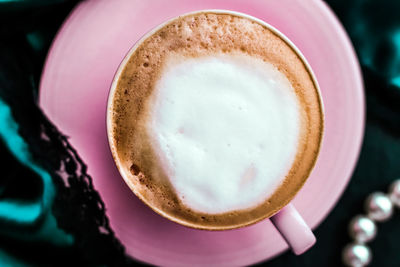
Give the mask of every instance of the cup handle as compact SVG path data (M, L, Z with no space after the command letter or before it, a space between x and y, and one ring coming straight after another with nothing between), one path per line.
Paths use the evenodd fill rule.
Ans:
M286 241L289 246L296 255L299 255L303 253L313 246L316 241L316 239L313 233L301 216L295 208L291 203L290 203L277 213L277 214L270 218L271 221L282 236Z

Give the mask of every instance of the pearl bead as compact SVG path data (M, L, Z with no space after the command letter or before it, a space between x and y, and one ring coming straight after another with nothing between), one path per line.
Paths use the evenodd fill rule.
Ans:
M389 197L393 204L399 208L400 208L400 180L395 180L391 185L389 189Z
M347 266L356 267L360 267L368 265L371 261L372 257L370 249L366 246L358 244L348 244L344 249L342 253L342 257L343 261Z
M352 219L349 225L349 233L352 238L359 243L363 243L371 241L376 235L377 231L377 228L375 224L372 220L367 217L360 215L358 215Z
M381 222L385 221L391 217L393 210L393 205L389 198L389 197L382 193L378 192L371 194L367 199L365 203L365 208L369 218L370 218L375 221Z

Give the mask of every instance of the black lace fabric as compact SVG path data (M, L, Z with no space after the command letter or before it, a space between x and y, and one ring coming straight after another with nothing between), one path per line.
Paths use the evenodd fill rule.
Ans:
M85 164L63 134L47 119L37 104L38 86L40 74L47 50L53 37L61 23L76 1L38 1L34 4L29 1L7 5L0 4L0 102L3 106L3 118L9 118L0 122L3 127L3 138L0 138L1 171L0 188L0 202L16 208L5 211L0 221L0 250L0 263L14 265L21 263L32 265L124 266L133 264L132 260L126 256L124 248L110 227L104 204L93 185ZM24 218L34 211L30 202L38 202L40 207L44 207L44 181L38 172L38 168L51 175L51 183L55 193L48 213L56 219L57 226L71 242L58 245L56 241L46 242L50 237L44 238L41 230L46 222L46 210L42 209L37 219L27 223ZM20 151L12 133L6 129L11 128L10 124L16 125L17 135L24 140L28 151ZM31 161L23 163L23 153L29 153ZM23 210L24 206L27 214L18 214L17 210ZM4 114L7 110L11 111L9 115ZM55 26L49 27L49 23Z

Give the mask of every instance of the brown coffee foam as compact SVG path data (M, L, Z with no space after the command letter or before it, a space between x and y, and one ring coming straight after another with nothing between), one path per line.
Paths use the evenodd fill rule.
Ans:
M206 12L180 17L170 22L142 42L130 57L120 75L109 111L112 126L111 143L114 158L120 164L119 168L128 184L138 197L160 214L180 223L191 227L214 230L235 228L253 223L272 215L289 202L305 182L316 160L322 138L323 120L322 104L318 95L318 90L311 76L302 60L288 44L272 31L255 21L235 15ZM283 183L270 198L253 208L220 214L208 214L194 211L184 205L178 198L166 175L162 169L160 161L152 145L146 130L146 125L151 107L151 96L155 85L166 65L167 57L201 57L222 53L244 53L261 59L274 65L289 79L301 104L301 128L297 154L294 162Z

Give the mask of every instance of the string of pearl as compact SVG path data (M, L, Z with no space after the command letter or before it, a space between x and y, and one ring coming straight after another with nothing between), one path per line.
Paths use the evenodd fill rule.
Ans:
M388 220L392 216L394 207L400 208L400 179L393 182L389 188L388 194L386 194L379 192L372 193L366 200L365 205L366 215L358 215L351 220L349 226L349 232L350 236L353 240L353 242L347 245L342 252L342 259L344 264L351 267L361 267L369 265L372 259L372 253L370 249L366 244L374 239L377 233L377 222L383 222Z

